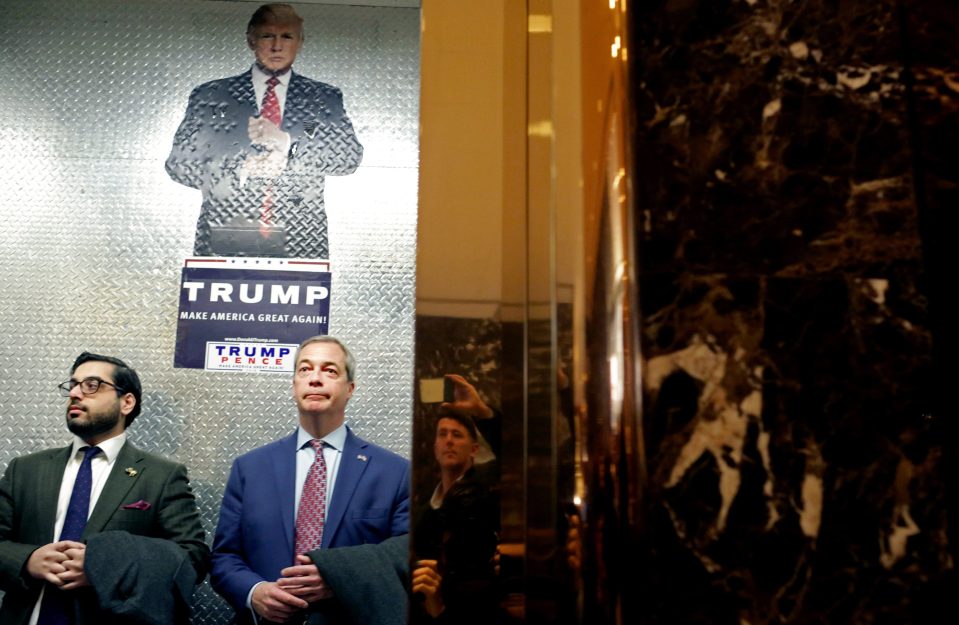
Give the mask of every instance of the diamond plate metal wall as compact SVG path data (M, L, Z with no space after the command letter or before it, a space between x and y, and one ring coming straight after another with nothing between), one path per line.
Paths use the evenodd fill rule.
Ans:
M246 23L256 3L153 0L4 0L0 32L0 221L0 259L2 263L0 311L0 365L3 371L0 467L17 455L67 443L62 400L55 391L76 354L87 349L124 358L142 374L145 409L129 432L134 443L187 464L207 531L211 536L231 458L292 430L296 417L286 376L218 373L172 369L180 268L191 249L201 193L171 181L162 167L191 89L200 83L246 71L253 59L243 39ZM413 312L417 175L418 68L418 13L417 9L304 4L296 7L305 20L306 41L295 66L299 73L338 86L366 155L357 173L325 180L333 279L330 331L353 348L359 358L358 385L347 418L358 433L403 455L409 454L413 348ZM230 610L204 583L198 594L195 623L227 623Z

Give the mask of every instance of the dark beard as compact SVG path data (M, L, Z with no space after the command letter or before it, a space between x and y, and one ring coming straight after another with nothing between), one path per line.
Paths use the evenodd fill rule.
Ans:
M84 440L88 439L109 431L115 427L121 415L118 408L113 414L101 414L91 418L90 414L87 413L88 420L82 423L76 420L72 420L67 417L67 426L70 432Z

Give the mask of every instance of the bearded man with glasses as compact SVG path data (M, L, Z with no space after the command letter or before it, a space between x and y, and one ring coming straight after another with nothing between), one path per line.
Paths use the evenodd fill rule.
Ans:
M0 625L114 624L142 622L146 616L170 623L188 623L192 588L205 577L210 553L184 465L141 451L127 441L126 430L141 411L142 390L138 374L118 358L84 352L73 363L70 379L57 387L67 400L66 426L74 436L70 446L43 451L12 459L0 481L0 589L6 592L0 612Z

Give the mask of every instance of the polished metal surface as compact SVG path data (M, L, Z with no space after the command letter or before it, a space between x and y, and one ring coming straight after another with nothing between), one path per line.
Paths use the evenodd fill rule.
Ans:
M526 458L526 623L629 623L630 608L639 592L628 583L640 550L644 464L641 418L640 368L632 190L632 158L628 145L630 113L624 8L620 2L584 5L580 11L550 0L530 0L531 26L528 39L528 127L550 130L528 135L528 309L525 345L527 420ZM564 53L577 44L581 47L579 60ZM568 76L573 62L581 72L575 79ZM582 107L568 103L580 99Z
M54 389L79 351L88 350L122 357L142 374L145 409L129 432L137 444L187 464L207 531L211 536L231 458L290 431L296 420L287 377L172 369L180 268L191 249L201 194L171 181L162 167L191 89L204 81L242 73L253 60L243 38L252 3L150 0L5 0L0 28L0 111L0 260L3 264L0 363L3 373L0 467L17 455L65 443L69 438L63 424L63 401ZM416 210L418 83L418 10L409 8L306 5L297 7L305 21L306 41L295 67L301 74L339 86L365 153L362 167L352 176L326 178L326 207L329 217L333 280L330 332L348 343L359 358L357 389L347 417L356 432L403 455L409 454ZM205 583L198 596L196 623L225 623L230 612Z
M500 3L503 38L487 44L490 55L502 54L525 69L521 77L506 70L490 82L509 94L523 93L523 100L512 108L503 104L503 137L512 148L504 155L492 150L489 160L504 167L509 159L521 160L524 180L519 190L504 182L502 214L493 240L503 245L489 253L502 261L502 275L490 271L482 293L492 293L497 305L482 307L455 301L460 291L430 284L428 304L446 298L447 310L472 310L457 317L417 315L416 375L422 379L453 372L469 378L486 401L498 402L503 414L500 462L500 567L496 599L507 615L502 623L627 623L643 590L632 584L641 541L645 466L641 420L640 374L631 171L633 166L628 144L630 113L624 4L527 0L522 16L509 11L510 2ZM431 425L436 408L416 404L414 490L422 504L437 481ZM443 267L466 266L476 255L474 237L463 236L458 248L444 248ZM420 223L420 249L444 241L448 233ZM460 207L453 199L438 203L444 212L459 210L465 222L478 207ZM519 213L505 204L519 196L524 200ZM518 45L508 36L518 24L522 30ZM434 7L424 2L427 25ZM511 123L517 116L521 121L519 132ZM434 207L420 206L429 215Z

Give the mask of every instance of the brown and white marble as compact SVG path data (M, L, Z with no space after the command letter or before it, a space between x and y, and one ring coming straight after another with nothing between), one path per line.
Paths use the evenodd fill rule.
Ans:
M942 2L691 1L632 4L637 166L635 171L646 406L644 422L649 474L646 537L634 615L643 623L757 625L771 623L936 623L935 610L948 605L957 572L949 533L956 524L954 490L946 468L956 455L955 428L942 417L943 345L956 343L943 319L943 287L956 263L942 229L959 176L944 164L954 150L959 106L956 30L957 9Z

